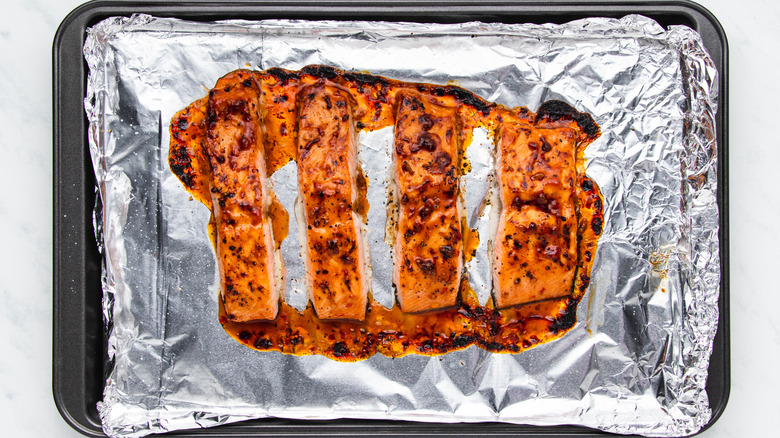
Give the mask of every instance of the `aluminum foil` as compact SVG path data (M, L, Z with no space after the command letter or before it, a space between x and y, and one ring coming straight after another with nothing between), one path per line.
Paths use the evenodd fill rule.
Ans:
M279 21L198 23L141 15L103 20L88 31L84 53L90 69L85 107L89 118L89 143L100 195L94 219L103 255L104 313L109 330L107 383L99 410L105 432L111 436L135 436L271 416L303 419L362 418L449 422L495 421L538 425L577 424L617 433L665 436L693 434L709 421L711 413L704 387L718 315L719 272L715 126L718 75L696 32L681 25L665 29L646 17L591 18L560 25L462 23L450 24ZM395 360L379 355L357 363L341 363L319 356L299 357L251 350L229 338L217 321L218 277L214 252L207 233L208 209L190 197L168 167L168 123L174 113L205 94L221 76L237 68L298 68L317 63L414 82L455 83L492 102L535 109L545 100L560 99L592 114L603 133L586 151L588 175L598 182L605 199L605 226L595 258L590 288L577 309L577 324L566 336L519 354L494 354L474 347L437 357L410 355ZM473 169L463 180L468 223L486 236L491 213L481 201L489 192L492 165L491 139L478 131L468 153ZM385 205L391 131L361 133L359 158L369 178L370 205ZM390 254L384 241L384 209L371 209L368 230L375 297L386 306L392 305ZM295 219L281 252L287 264L287 301L301 309L307 302ZM295 212L295 169L292 165L273 175L274 186L288 212ZM484 245L468 268L472 284L484 302L491 289Z

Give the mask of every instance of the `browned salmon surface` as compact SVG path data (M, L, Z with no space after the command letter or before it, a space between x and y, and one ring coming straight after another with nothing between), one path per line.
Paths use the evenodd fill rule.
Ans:
M220 301L220 323L233 338L252 349L300 355L317 353L341 361L362 360L378 352L391 357L414 354L435 355L476 345L489 351L516 353L562 336L577 323L576 307L589 285L591 267L603 225L603 200L596 184L585 175L584 147L600 135L591 117L558 100L543 103L535 114L524 108L510 109L482 99L460 87L404 82L367 74L341 71L327 66L309 66L297 71L273 68L260 72L236 71L221 79L208 98L200 99L175 115L171 123L170 167L191 194L212 210L215 245L225 299ZM371 299L361 225L366 211L365 186L357 161L356 131L394 128L391 206L388 211L394 254L394 283L399 304L388 309ZM291 160L297 160L305 240L301 256L307 259L310 305L301 312L279 299L283 287L271 273L283 269L274 265L273 250L283 240L288 215L272 194L265 178ZM464 155L474 127L488 128L496 142L496 173L500 215L497 235L484 237L464 226L458 180L470 170ZM489 258L494 267L493 298L481 306L469 285L463 263L482 238L492 242Z
M395 196L399 206L394 253L394 280L401 309L405 312L424 312L454 306L457 302L463 263L461 216L458 210L459 180L459 124L456 110L427 102L419 93L405 92L397 96L394 157Z
M301 89L298 98L298 168L299 190L302 196L306 232L305 253L310 297L317 315L321 319L341 319L361 321L365 318L368 294L365 267L365 253L360 227L361 221L356 212L358 171L356 139L348 92L332 86L311 85Z
M272 199L265 170L260 92L252 72L239 70L220 79L210 93L207 108L207 134L206 150L211 170L210 186L216 233L216 251L223 292L224 307L229 320L240 322L274 319L278 311L281 284L277 284L272 227L267 213Z
M494 243L494 299L498 308L571 295L577 259L577 222L574 201L576 175L575 162L576 138L574 129L567 127L547 129L519 121L505 121L500 128L497 143L497 175L501 205L497 234Z

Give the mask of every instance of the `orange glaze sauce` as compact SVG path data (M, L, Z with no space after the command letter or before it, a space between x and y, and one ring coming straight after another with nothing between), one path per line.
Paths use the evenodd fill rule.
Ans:
M479 245L480 239L479 232L475 229L468 227L465 217L461 222L463 242L464 262L470 262L476 255L476 251Z
M369 297L369 308L363 322L327 321L317 318L310 303L302 312L281 301L277 318L272 321L242 323L230 322L219 299L219 320L226 332L239 342L253 349L298 355L319 354L341 362L363 360L377 353L390 357L400 357L408 354L437 355L475 345L489 351L516 353L562 336L576 323L576 308L590 281L590 270L603 223L603 200L596 184L585 175L584 148L599 135L597 128L586 133L577 125L578 112L570 117L556 113L545 120L545 127L576 127L580 135L576 158L578 184L575 189L578 220L578 262L571 296L496 310L491 299L482 307L464 274L457 307L434 312L418 314L402 313L397 303L390 310ZM347 90L353 99L354 119L358 130L370 131L394 125L396 93L414 89L434 104L457 108L461 122L460 162L461 176L471 170L465 155L474 127L483 127L493 134L505 117L524 120L534 126L536 116L524 108L510 109L485 101L458 87L408 83L365 74L343 72L329 67L311 66L295 72L275 68L254 74L262 91L266 161L268 175L296 158L296 97L300 87L318 82ZM171 146L169 160L171 168L194 198L210 207L209 183L210 171L204 152L207 98L202 98L176 114L171 122ZM272 219L277 249L286 236L289 215L275 199L268 213ZM480 237L476 230L470 229L463 220L464 262L475 256ZM366 199L367 179L359 171L358 180L359 197L355 210L365 218L369 206ZM213 220L208 229L213 240L215 234Z
M370 206L367 198L368 186L368 179L362 170L363 169L358 169L357 180L358 199L356 200L356 204L353 208L359 216L363 218L363 222L367 225L368 221L367 217L369 206Z
M271 220L275 244L275 248L277 249L281 248L281 244L288 235L289 231L289 214L283 206L276 196L274 196L268 213Z
M278 351L289 354L321 354L340 361L353 361L365 359L378 352L389 357L400 357L411 353L429 355L438 355L476 345L493 352L518 352L560 336L568 330L558 327L555 318L568 308L568 299L551 300L500 310L493 309L490 305L480 306L474 293L466 282L461 290L461 302L458 307L437 312L418 314L403 313L397 304L390 310L371 299L366 319L362 323L326 321L317 318L311 305L301 312L282 302L277 318L270 322L237 323L228 320L220 299L220 322L231 337L251 348L259 350Z

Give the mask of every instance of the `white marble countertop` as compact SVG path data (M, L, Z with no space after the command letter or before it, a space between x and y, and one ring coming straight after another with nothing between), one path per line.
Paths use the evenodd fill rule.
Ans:
M0 279L0 419L6 437L74 437L81 436L63 421L54 404L51 387L52 349L52 134L51 50L54 34L61 20L81 2L77 0L7 0L0 21L0 124L0 160L5 166L0 179ZM772 0L700 0L722 23L730 43L730 162L732 387L729 404L720 420L701 436L706 438L768 436L780 433L780 380L777 373L780 354L780 290L772 276L780 264L780 192L771 180L780 172L780 136L762 129L780 125L774 118L780 97L780 81L775 77L780 69L780 3Z

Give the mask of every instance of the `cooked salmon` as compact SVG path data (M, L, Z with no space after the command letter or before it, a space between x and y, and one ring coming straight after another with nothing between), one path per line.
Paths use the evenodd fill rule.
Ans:
M536 126L529 120L505 121L499 128L497 136L497 175L501 205L497 233L493 242L493 276L495 305L499 308L571 295L577 260L577 222L574 201L576 134L574 129L567 127L544 128Z
M228 319L238 322L275 319L278 311L281 282L277 282L273 232L267 213L272 197L270 185L267 180L264 155L260 90L251 71L239 70L222 77L209 95L207 110L207 156L211 169L210 184L216 234L216 252L223 289L224 306Z
M426 312L456 305L459 291L463 261L460 205L458 200L459 160L459 124L456 110L431 103L415 92L405 91L398 94L395 130L394 164L395 196L398 206L397 229L394 248L394 283L401 310L405 312Z
M320 319L361 321L365 319L367 303L367 283L363 240L361 233L361 220L355 207L358 199L357 178L358 171L356 134L352 118L352 104L347 92L334 86L314 84L302 88L298 95L298 169L299 187L306 227L304 250L307 272L307 282L315 312Z
M584 148L601 134L593 118L562 101L545 101L534 114L526 108L506 108L458 87L413 83L315 65L294 71L272 68L262 72L237 71L222 78L210 94L177 113L171 120L169 166L192 196L213 210L211 227L221 278L220 322L233 339L253 349L299 355L321 354L339 361L362 360L378 352L394 358L409 354L441 354L475 345L490 351L516 353L561 336L575 325L577 304L586 292L600 234L604 230L603 199L596 183L585 174ZM365 179L358 164L356 130L371 131L394 126L388 187L392 190L391 208L379 203L370 207L387 211L386 237L393 257L392 280L399 304L388 309L367 294L371 273L365 221L368 210ZM281 299L284 269L278 248L289 229L288 214L274 196L268 177L292 160L298 163L296 221L311 306L302 311ZM478 210L491 204L490 236L466 228L459 178L471 170L465 151L470 147L489 153L481 142L470 145L474 128L483 127L495 134L495 187ZM464 280L464 262L475 256L477 263L489 261L493 279L493 299L484 304ZM473 250L480 238L488 241L488 254Z

